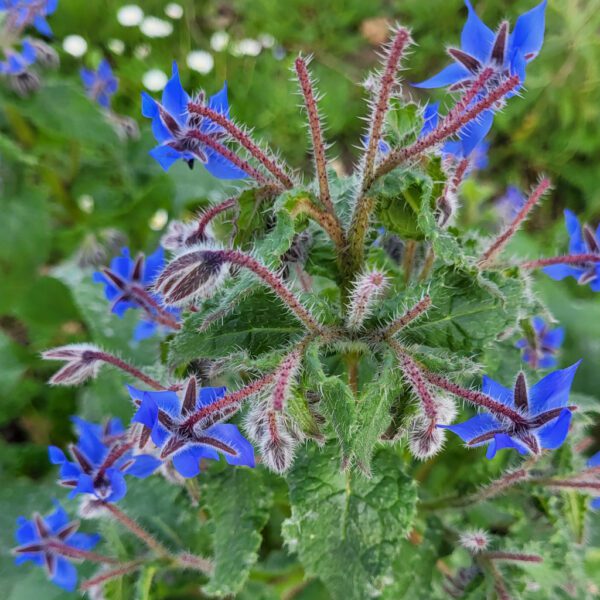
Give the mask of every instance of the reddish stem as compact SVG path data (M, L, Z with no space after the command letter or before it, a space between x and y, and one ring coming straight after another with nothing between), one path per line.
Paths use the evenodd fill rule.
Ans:
M46 546L50 549L54 550L61 555L69 558L85 560L92 562L110 564L119 564L120 560L93 552L76 548L62 542L52 539L47 542Z
M550 179L544 178L533 191L528 200L502 234L499 235L490 247L486 251L478 262L478 266L481 268L485 267L504 247L517 231L522 222L523 222L530 212L550 186Z
M391 323L382 331L382 335L387 337L392 336L402 329L411 322L423 314L430 308L432 303L430 295L426 295L416 304L400 317L396 319Z
M371 123L367 148L364 157L363 179L362 188L363 192L369 188L373 181L373 173L378 147L381 137L384 121L389 108L389 102L396 79L398 65L404 54L407 47L412 42L410 34L407 29L399 27L390 46L384 70L379 83L379 94L371 118Z
M446 120L457 118L467 108L480 92L494 73L494 69L488 67L480 72L478 76L457 103L449 112L445 119Z
M200 131L196 129L187 130L187 136L198 140L210 148L229 161L261 185L269 186L269 182L265 176L257 170L247 161L238 156L237 154L218 141L211 135Z
M485 408L497 416L510 419L513 423L518 424L527 425L527 420L522 415L509 407L495 400L491 397L481 392L463 388L439 375L424 369L422 371L425 379L434 385L466 400L476 406Z
M550 487L567 488L586 490L593 490L595 491L600 490L600 481L589 481L583 480L579 481L567 480L550 479L544 480L541 483Z
M600 262L600 254L573 254L575 255L560 256L524 262L519 265L521 268L528 269L532 269L559 264L573 264L578 265L593 262Z
M275 377L275 373L270 373L252 382L243 388L234 392L230 393L213 403L198 410L187 417L180 427L190 430L197 426L201 429L205 428L207 421L214 425L214 416L224 413L231 414L228 409L240 405L243 401L259 392L265 387L274 381Z
M102 351L98 352L92 351L88 351L94 358L112 365L133 376L156 390L164 391L169 389L156 380L148 376L138 369L114 355Z
M538 555L527 554L502 551L489 551L482 554L487 558L493 560L504 560L513 561L528 562L539 563L543 562L543 558Z
M216 216L225 211L236 206L237 204L237 197L231 197L215 205L213 205L206 209L199 218L195 234L198 238L203 239L205 235L205 231L208 225Z
M188 110L206 117L224 129L235 139L257 160L279 180L285 188L289 189L295 186L292 181L279 167L274 160L268 157L264 151L255 143L252 140L249 135L240 128L232 121L224 115L212 109L205 105L192 102L188 104Z
M309 330L320 331L320 326L304 306L300 302L279 276L250 256L239 251L235 250L220 250L216 251L208 251L220 256L224 262L229 262L250 270L269 286L272 290Z
M143 565L145 561L139 560L124 563L116 568L102 572L95 576L83 582L80 587L80 591L85 591L109 581L136 571Z
M485 111L489 109L502 98L520 84L519 76L515 75L507 79L487 95L465 111L450 119L446 118L435 129L406 148L401 148L394 151L380 165L375 172L374 180L386 174L401 164L421 154L428 149L440 143L456 133L467 124L472 121Z
M327 163L325 153L325 145L323 140L321 124L318 111L317 104L306 62L302 57L298 57L295 62L295 67L298 78L305 102L312 142L320 193L320 199L325 209L333 216L337 216L335 211L331 198L326 167Z
M149 291L141 286L135 285L131 287L131 292L144 310L150 319L171 329L176 330L180 330L181 326L173 316L161 306L159 302L154 298L152 296Z

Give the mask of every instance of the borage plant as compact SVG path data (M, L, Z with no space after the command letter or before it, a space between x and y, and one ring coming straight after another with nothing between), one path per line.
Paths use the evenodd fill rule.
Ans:
M581 544L588 493L598 493L597 456L586 463L586 420L569 393L579 363L555 370L563 334L532 289L532 273L544 266L552 278L572 276L596 289L600 251L596 233L567 213L571 254L523 262L501 257L508 243L551 186L543 176L492 239L460 229L460 185L479 166L494 115L524 94L525 66L541 51L546 2L519 17L512 32L506 21L494 32L481 22L468 1L469 14L459 49L449 48L455 63L421 87L446 86L459 97L444 115L434 103L424 108L407 99L398 74L413 41L407 28L396 27L384 54L382 70L371 78L368 124L356 173L341 178L329 167L317 94L306 57L298 57L294 64L313 150L315 179L308 182L231 118L226 88L208 99L203 92L191 97L183 90L176 65L160 102L145 94L142 107L159 145L150 153L167 170L177 161L201 165L218 178L243 180L237 193L206 208L195 220L171 223L160 250L146 258L125 252L97 276L117 317L139 310L138 341L158 334L169 337L167 359L140 368L94 344L70 345L45 352L45 358L66 363L50 382L56 385L82 384L106 368L124 372L133 384L110 389L133 407L129 429L113 419L103 426L76 419L78 441L66 451L51 447L50 459L60 466L59 482L81 500L79 515L101 521L104 554L91 551L99 539L79 534L62 511L19 522L16 555L44 567L53 581L70 590L77 584L72 561L85 560L101 566L80 588L115 599L135 585L143 597L333 598L337 599L467 597L584 597L588 590ZM447 429L465 442L467 450L452 441L442 454ZM118 540L119 525L137 538Z

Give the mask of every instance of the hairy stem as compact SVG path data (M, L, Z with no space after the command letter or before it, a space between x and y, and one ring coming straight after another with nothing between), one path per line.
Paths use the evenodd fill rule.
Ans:
M378 148L381 137L386 115L389 109L389 104L395 82L399 63L404 55L406 48L412 43L410 32L406 29L401 27L397 30L390 46L384 70L379 81L379 93L370 120L371 125L369 132L368 141L363 160L363 178L361 186L361 195L373 184L373 175Z
M401 316L393 321L383 329L380 333L382 337L390 337L394 335L408 324L422 315L430 308L432 303L430 295L425 295L421 300Z
M156 390L163 391L170 389L141 371L132 365L121 359L107 352L101 351L88 351L94 358L103 361L131 375Z
M329 236L338 249L338 257L342 258L342 254L346 246L345 234L338 220L329 213L323 211L316 207L310 199L307 198L299 200L291 211L291 215L295 217L300 214L305 214L318 223Z
M525 204L518 213L513 220L484 253L477 263L479 268L484 268L490 264L493 260L502 250L514 235L523 221L525 220L531 210L538 202L549 187L551 182L545 177L534 190Z
M151 549L159 556L164 557L170 556L169 551L155 538L135 521L127 515L120 509L112 503L104 502L101 504L110 512L113 517Z
M206 105L190 102L188 105L188 111L198 114L209 119L224 129L258 161L273 175L280 181L284 188L289 189L295 186L290 177L278 166L276 160L270 157L252 140L250 136L226 116L210 108Z
M88 579L81 584L80 589L82 592L105 583L112 580L134 572L144 565L145 561L141 559L136 560L124 563L117 567L100 573L91 578Z
M69 558L85 560L96 563L113 564L119 564L120 561L116 558L110 557L93 552L76 548L56 540L51 540L47 542L46 546L61 555Z
M215 205L213 205L206 209L201 215L198 221L195 235L200 239L204 239L206 229L210 222L218 215L227 210L236 206L238 201L236 197L231 197Z
M270 183L265 176L256 169L247 161L238 156L237 154L218 141L212 136L196 129L192 129L187 132L188 136L198 140L210 148L229 161L261 185L269 185Z
M327 173L327 163L325 153L325 147L317 104L305 58L299 57L295 61L295 68L305 103L312 142L319 187L320 193L320 200L328 213L337 218L334 206L331 198Z
M541 556L537 555L503 551L492 551L483 553L483 556L491 560L501 560L523 562L528 562L539 563L543 562L543 558Z
M262 280L284 303L309 330L316 331L320 331L321 327L305 307L301 303L278 275L247 254L241 252L236 250L220 250L214 252L222 257L225 262L229 262L250 270Z
M520 264L519 267L526 269L531 269L560 264L570 264L579 265L592 262L590 263L600 262L600 254L573 254L575 255L559 256L529 261Z

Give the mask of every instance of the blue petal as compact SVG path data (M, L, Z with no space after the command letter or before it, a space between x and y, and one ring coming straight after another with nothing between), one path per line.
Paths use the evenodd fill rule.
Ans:
M94 484L93 478L86 474L82 473L79 477L77 482L77 486L69 493L69 498L75 498L79 494L85 494L96 495L96 490Z
M110 481L111 489L111 493L105 498L107 502L117 502L125 496L127 491L127 487L125 479L122 473L116 468L109 468L106 472L106 478Z
M461 34L461 48L462 50L483 62L487 61L494 42L495 36L494 32L482 22L473 8L469 0L465 0L465 4L468 10L468 17Z
M600 451L599 451L587 460L586 467L591 468L600 466Z
M505 387L488 377L484 375L482 383L482 389L483 393L488 395L504 405L510 407L514 407L514 396L513 391Z
M80 74L82 81L85 86L89 88L93 86L95 81L95 73L87 68L80 69Z
M535 384L529 391L529 412L533 416L552 409L565 407L568 403L569 395L572 382L576 371L581 361L580 361L565 369L552 372Z
M229 116L228 92L227 87L227 82L224 82L222 89L217 93L215 95L211 96L208 102L208 107L219 113Z
M162 462L158 459L149 455L138 455L134 457L134 464L125 471L126 475L131 475L138 478L145 478L151 475L155 470L161 466Z
M546 347L557 349L563 344L565 333L564 328L560 327L546 333L543 338L543 342Z
M85 430L81 432L77 445L78 448L82 451L92 464L99 465L107 454L108 448L102 441L98 435L92 430Z
M517 49L525 56L530 54L537 55L541 49L543 44L545 27L545 11L548 0L543 0L538 6L523 14L517 20L513 32L511 33L509 43L512 48ZM528 60L533 60L533 56Z
M571 410L564 409L556 420L550 422L539 429L537 433L541 443L542 448L549 449L555 449L561 446L567 437L572 416Z
M565 264L558 264L554 265L547 266L542 269L544 273L554 280L559 281L567 277L573 277L577 279L582 275L583 269L575 267L571 265Z
M572 211L565 209L564 213L567 232L570 238L569 253L572 254L582 254L587 252L587 247L583 239L581 225L576 215Z
M105 81L111 80L113 73L110 64L105 58L100 62L97 73L99 77Z
M53 583L69 592L74 592L77 584L77 571L74 565L61 556L56 556L56 570L54 575L51 580Z
M90 550L97 545L101 538L100 534L89 534L77 532L68 537L66 541L69 546L79 549L84 550Z
M486 454L486 458L490 460L494 458L497 452L502 449L509 448L514 448L521 454L528 454L529 452L526 447L506 434L502 433L495 435L493 440L489 444Z
M173 139L173 136L162 120L160 116L159 106L155 100L144 91L142 94L142 115L152 119L152 131L155 138L160 144L162 144Z
M217 400L223 397L226 391L226 387L202 387L199 392L196 404L196 408L199 409L209 405L213 403Z
M412 83L411 85L418 88L429 89L448 86L454 84L471 76L470 72L464 67L454 62L432 77L424 81L417 83Z
M423 113L423 126L419 135L419 139L425 136L436 128L438 124L439 120L439 116L438 112L439 110L440 102L436 102L432 103L428 103L425 107Z
M174 149L167 145L162 145L156 147L149 152L149 155L153 157L161 166L167 172L171 166L180 159L184 159L184 154Z
M463 155L466 159L473 151L483 140L490 130L493 124L494 114L492 110L486 110L475 120L470 122L461 129L459 133L459 137L463 146Z
M538 365L540 369L547 369L552 368L556 366L558 362L556 358L551 355L547 355L545 356L539 360Z
M484 434L494 430L502 429L501 423L491 415L486 413L482 413L462 423L451 425L444 425L440 424L439 427L447 429L459 436L463 441L467 442Z
M48 451L49 459L51 463L56 465L66 463L67 459L64 453L60 448L53 446L49 446Z
M132 418L132 422L140 423L149 428L153 428L158 420L158 407L152 398L143 393L141 403L136 412ZM132 393L130 389L130 394L134 400L136 398ZM131 386L127 387L131 388Z
M234 465L245 465L251 467L255 466L254 450L249 441L244 437L236 426L232 424L218 424L206 429L205 434L214 438L228 445L236 451L235 455L223 452L228 463Z
M190 478L197 476L200 472L200 468L199 464L200 460L197 453L194 448L187 448L172 456L172 461L175 468L183 477Z
M537 316L532 319L532 325L535 331L538 335L541 334L544 329L545 329L546 325L545 321L541 318L541 317Z
M141 320L136 326L133 333L133 339L136 341L142 341L151 337L157 332L157 325L152 321L145 320Z
M180 416L181 410L181 401L176 392L170 391L144 391L136 389L132 386L127 386L131 397L135 400L139 400L143 402L146 398L150 398L158 408L166 412L171 416L175 418Z
M172 73L172 77L167 83L163 91L162 99L162 103L166 111L183 127L186 122L187 106L190 100L188 95L183 88L180 81L177 63L173 61Z
M219 179L243 179L248 177L245 171L241 170L227 159L210 148L206 147L203 150L207 157L207 162L202 164L210 174Z
M594 510L599 510L600 508L600 498L594 498L590 503L591 508Z
M165 256L163 246L159 246L155 252L147 256L145 260L145 265L143 279L144 285L149 286L153 283L156 278L163 269L165 265Z
M48 23L44 17L37 15L33 21L33 25L38 32L43 35L47 37L52 37L53 33Z
M18 545L22 545L30 543L39 539L36 529L33 524L23 516L19 516L17 519L17 528L14 535L16 541Z
M43 517L49 529L54 533L55 533L61 529L70 522L69 516L59 502L53 499L53 503L56 509L51 513Z

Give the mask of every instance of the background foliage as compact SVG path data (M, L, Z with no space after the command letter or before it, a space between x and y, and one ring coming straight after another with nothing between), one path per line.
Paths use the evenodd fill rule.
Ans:
M339 172L351 170L364 124L364 90L359 85L375 62L378 45L386 36L385 18L410 26L418 45L408 63L407 80L419 81L445 64L444 44L458 40L464 13L461 0L372 0L287 0L180 1L184 18L173 21L174 32L166 38L148 39L136 28L123 28L115 16L123 2L62 0L52 22L57 50L66 35L78 33L90 46L81 60L61 51L61 70L47 75L45 86L35 96L25 100L0 87L0 456L1 580L8 600L29 599L42 588L45 598L61 598L61 592L42 582L43 574L15 572L6 549L10 546L14 516L33 508L49 471L45 446L66 443L72 434L68 416L76 412L97 419L108 413L129 417L129 409L118 391L123 381L109 372L81 391L45 386L56 365L41 362L38 352L52 346L91 339L145 364L164 351L155 340L138 346L130 342L134 319L117 322L108 312L99 288L90 283L89 269L74 268L102 249L109 258L126 239L133 249L152 250L167 219L189 214L227 189L200 169L190 171L180 163L166 175L146 154L154 144L147 123L141 122L139 96L143 74L153 67L169 72L172 58L180 63L184 87L216 91L227 78L235 117L250 124L294 165L309 166L308 144L289 68L298 51L315 54L314 69L324 96L322 105ZM492 203L510 183L527 189L541 171L551 176L556 190L511 248L524 257L565 248L561 211L567 206L595 224L600 218L600 189L597 184L600 106L600 0L553 0L548 8L546 40L542 54L529 69L526 96L497 118L491 139L490 166L466 186L462 221L483 228L494 228ZM311 553L310 540L295 536L294 527L303 514L289 514L284 495L272 481L273 497L249 498L248 521L237 522L234 508L219 503L210 490L226 484L238 495L253 474L214 471L208 480L205 501L225 528L262 528L273 502L280 521L271 516L262 549L250 539L235 564L258 552L265 559L239 598L278 598L277 578L300 582L302 574L269 549L280 547L279 523L287 518L284 535L296 540L298 553ZM581 395L596 393L600 386L600 302L586 290L568 282L558 285L543 280L537 285L548 307L568 332L561 365L585 357L574 388ZM137 141L122 141L97 107L83 93L77 70L82 66L95 67L103 55L109 58L121 83L113 108L140 121L141 135ZM500 471L502 460L478 466L454 440L433 473L429 463L411 475L435 488L436 480L447 482L452 468L456 491L488 470L490 477ZM532 4L528 0L506 3L496 0L477 2L479 12L488 23L523 12ZM210 50L215 58L214 70L205 76L184 67L186 54L193 49ZM257 56L235 56L235 42L248 38L259 39L269 33L276 42ZM356 503L378 495L393 508L397 493L369 481ZM239 591L235 578L217 572L205 590ZM209 38L222 29L231 34L230 48L213 53ZM328 598L320 584L312 583L294 598ZM343 545L330 551L349 569L371 568L370 564L349 564ZM145 0L144 11L164 18L165 1ZM119 55L108 49L112 39L124 41L124 52ZM299 457L292 477L303 477L304 461ZM394 511L398 523L378 525L402 528L403 511ZM320 490L315 486L314 497L304 499L308 506L319 502ZM314 478L329 467L322 454ZM422 92L407 87L405 93L421 100ZM360 519L370 519L357 503ZM173 597L165 587L157 597ZM391 460L382 452L375 460Z

